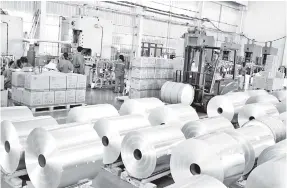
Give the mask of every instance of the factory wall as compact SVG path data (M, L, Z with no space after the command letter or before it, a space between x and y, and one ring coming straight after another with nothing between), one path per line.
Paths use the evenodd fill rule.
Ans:
M285 1L262 1L258 2L254 1L250 1L248 6L248 10L246 12L244 20L243 31L249 38L254 38L259 41L264 41L273 40L281 37L286 36L286 8L287 6ZM286 60L287 53L286 52L287 49L285 48L286 38L285 39L276 41L272 44L274 47L279 48L278 55L279 60L279 64L287 65ZM265 45L261 43L260 45Z

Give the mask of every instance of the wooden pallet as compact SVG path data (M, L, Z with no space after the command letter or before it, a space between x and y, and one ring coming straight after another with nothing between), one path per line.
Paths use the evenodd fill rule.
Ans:
M76 103L72 104L66 104L52 105L38 106L34 106L32 107L28 106L31 110L33 113L42 112L51 112L61 110L70 110L72 108L80 106L84 106L87 104L83 103Z
M27 175L27 171L25 168L24 170L20 170L10 174L8 174L4 173L1 169L1 174L2 178L5 182L8 185L12 187L10 188L22 188L23 186L24 183L25 185L25 180L21 179L20 176L22 176Z

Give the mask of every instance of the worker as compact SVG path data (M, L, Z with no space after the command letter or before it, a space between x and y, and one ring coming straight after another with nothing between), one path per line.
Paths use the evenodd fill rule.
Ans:
M81 52L83 51L83 48L79 46L78 48L77 46L77 53L73 56L73 60L72 63L74 67L74 73L81 74L83 74L84 76L85 72L85 61L84 57Z
M118 92L122 93L124 88L124 82L125 68L124 57L123 55L119 55L119 58L117 62L116 60L115 67L115 71L114 69L115 75L115 87L114 92L118 93ZM120 90L119 92L119 88L120 86Z
M27 58L25 57L21 57L20 60L22 64L22 68L25 67L33 67L31 63L29 63Z
M19 69L23 68L23 64L21 60L19 58L17 61L13 63L10 67L12 69Z
M3 73L4 79L4 88L6 89L11 88L12 84L11 86L12 74L12 70L10 69L11 67L14 63L14 61L10 61L8 65L8 68L5 69Z
M73 72L74 68L73 64L68 60L68 53L65 52L63 55L64 59L60 59L58 64L57 67L58 68L59 72L68 73Z

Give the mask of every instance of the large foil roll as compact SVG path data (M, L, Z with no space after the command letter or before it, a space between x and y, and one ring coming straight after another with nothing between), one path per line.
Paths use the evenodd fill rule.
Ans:
M54 125L58 125L56 120L49 116L38 116L40 117L35 117L18 120L5 120L1 122L1 134L0 157L0 163L3 169L7 173L12 173L16 171L16 170L20 170L25 168L24 154L24 150L26 145L26 140L30 132L35 128L49 126Z
M1 107L0 112L1 117L1 121L6 120L20 119L27 118L31 118L33 117L33 113L32 112L28 107L24 106L16 106L12 107Z
M187 179L186 180L179 183L179 182L166 187L167 188L227 188L224 184L215 178L212 177L207 175L195 175L197 176L193 176Z
M159 126L153 127L143 130L131 132L126 135L123 140L121 149L121 153L122 159L126 169L130 176L137 178L146 178L150 176L155 173L160 172L164 170L168 170L170 162L170 153L172 148L185 139L183 134L178 126L170 126Z
M200 136L195 139L194 138L188 139L182 142L172 149L171 155L170 166L172 176L175 182L181 182L190 177L196 175L201 174L205 174L213 177L224 183L225 185L229 185L234 182L238 180L243 174L245 167L245 158L244 151L238 141L228 134L223 132L216 132L214 133Z
M179 83L175 82L165 82L161 89L161 100L165 102L173 104L182 103L187 105L191 105L194 99L194 90L192 86L188 84Z
M231 121L237 121L237 115L239 111L245 104L249 96L247 93L243 92L235 92L233 93L229 93L225 95L217 96L213 97L209 102L207 107L207 111L208 117L222 116L226 118Z
M95 121L101 118L106 117L119 116L119 114L116 108L113 106L109 104L98 104L96 105L92 105L76 107L71 109L68 114L67 119L67 123L71 123L76 122L83 123L88 122Z
M238 114L238 122L239 126L242 126L249 121L256 119L263 116L273 116L278 117L279 115L279 113L277 109L273 104L261 103L253 103L255 104L250 104L246 105L242 108L241 109Z
M282 140L284 141L281 141L272 146L269 147L264 150L263 151L259 156L257 161L257 165L260 165L268 161L272 161L277 160L277 159L285 156L286 158L287 154L287 140Z
M25 159L27 171L30 179L35 188L61 188L73 185L84 179L94 179L99 171L102 160L103 149L97 133L95 132L90 124L84 125L82 125L48 131L42 128L36 128L30 133L27 139L27 146L25 154L26 155Z
M130 99L125 101L121 106L119 111L120 115L127 115L134 114L147 115L151 109L153 109L160 106L164 106L164 103L160 100L156 98L141 98L137 99Z
M287 116L287 112L284 112L279 115L279 119L283 122L286 128L287 128L287 120L286 122Z
M264 95L268 95L268 92L265 90L249 90L245 91L250 97L255 96Z
M274 95L279 101L283 101L286 100L287 91L285 90L281 90L279 91L275 91L270 94Z
M199 118L198 114L197 114L196 110L189 105L181 104L169 104L171 105L167 105L160 107L158 107L150 111L149 117L148 118L150 122L153 126L159 125L170 124L179 124L179 126L183 126L186 122L198 120Z
M283 101L276 104L275 105L275 106L280 114L284 112L286 112L286 107L287 103L286 105L286 100Z
M281 158L274 161L270 161L258 166L250 173L246 182L245 188L285 188L287 187L287 183L286 179L287 175L287 167L286 169L287 161L286 156Z
M275 96L268 94L270 95L263 95L253 96L249 98L246 102L246 104L261 103L269 103L274 104L274 105L278 103L279 101Z
M185 136L186 139L191 138L202 135L210 133L221 130L231 129L235 129L234 128L232 124L229 120L222 116L218 116L218 117L205 118L197 120L198 121L192 121L188 122L182 127L182 131Z
M120 158L121 148L121 144L123 139L125 135L132 131L137 130L148 127L150 127L150 123L149 122L144 116L140 115L126 115L124 116L105 118L99 120L95 123L94 128L98 134L102 141L103 147L104 145L104 150L103 163L106 164L110 164L115 162Z

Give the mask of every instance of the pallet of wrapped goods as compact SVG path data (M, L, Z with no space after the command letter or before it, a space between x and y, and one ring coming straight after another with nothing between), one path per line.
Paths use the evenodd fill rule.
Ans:
M148 78L148 69L146 68L133 67L131 71L131 77L134 78L140 78L138 79Z
M49 89L52 90L63 90L67 88L67 77L65 73L58 72L52 71L48 71L50 72L46 72L41 75L45 75L49 76Z
M55 105L65 104L66 102L66 91L64 90L62 91L54 91L55 99Z
M67 78L67 89L75 89L77 88L78 74L72 73L68 73L66 74ZM79 85L81 85L80 83Z
M79 89L85 89L87 86L87 75L85 75L77 74L77 84L76 88Z
M148 97L148 90L141 90L133 89L131 88L129 93L129 97L132 99L137 98L144 98Z
M0 83L1 81L0 86L0 90L4 90L4 76L2 74L0 77Z
M26 90L26 88L23 92L23 101L22 103L30 107L43 105L43 92L39 91L34 91Z
M134 58L132 61L132 67L155 67L155 58L153 57L137 57L139 58Z
M265 89L271 91L283 89L284 85L284 79L280 78L268 78L267 81Z
M31 73L24 72L20 71L16 71L18 72L12 72L12 86L17 87L24 87L25 83L25 76L29 74L33 74Z
M46 105L54 105L55 103L55 98L54 91L44 91L43 93L42 91L43 103L41 104Z
M2 90L1 93L1 107L7 107L8 101L8 90Z
M46 91L50 89L50 80L49 75L45 74L26 74L25 77L25 89L29 90L38 91Z
M75 103L76 101L76 90L74 89L70 89L66 90L66 103L69 103L67 104L71 103Z
M86 99L85 100L86 96L86 89L77 89L76 92L76 103L85 103Z

